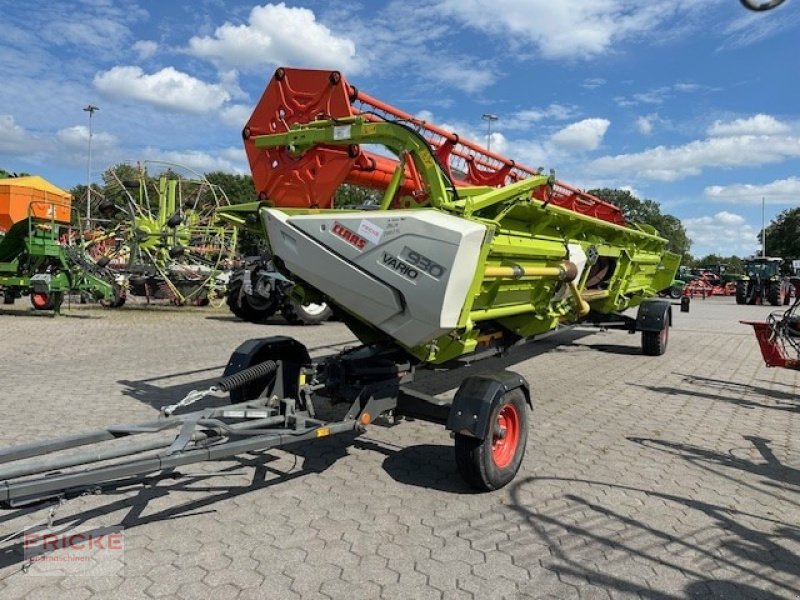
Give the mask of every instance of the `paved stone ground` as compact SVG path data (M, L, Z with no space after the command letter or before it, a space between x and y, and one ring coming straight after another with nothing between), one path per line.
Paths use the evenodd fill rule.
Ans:
M505 489L491 494L474 494L460 481L452 457L452 442L441 427L410 421L391 428L374 426L358 440L330 438L302 447L181 468L184 477L110 490L104 495L79 498L56 513L56 525L125 526L124 576L53 578L24 573L20 539L0 544L0 598L24 598L396 598L637 598L665 600L684 598L796 598L800 596L800 401L796 395L799 373L763 367L753 335L737 319L765 317L768 307L737 307L730 298L695 302L691 315L677 313L667 356L652 359L638 354L638 338L621 332L565 332L494 362L518 370L530 380L537 399L527 453L519 477ZM231 350L243 339L279 333L295 335L318 352L352 338L339 323L309 328L249 325L232 320L224 311L126 308L113 313L82 306L55 320L20 307L0 311L2 445L155 416L157 408L218 375ZM0 539L46 516L46 509L0 512ZM428 388L443 392L457 385L457 374L442 372L428 382Z

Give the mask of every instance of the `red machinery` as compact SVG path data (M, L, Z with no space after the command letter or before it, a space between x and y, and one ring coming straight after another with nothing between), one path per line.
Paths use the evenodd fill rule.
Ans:
M424 138L433 149L441 169L455 186L501 186L537 175L539 171L516 162L369 96L348 83L338 72L315 70L278 68L243 131L246 151L259 197L281 207L332 207L335 191L343 182L383 190L389 186L400 160L404 166L404 174L394 201L397 208L424 205L428 199L411 160L376 153L357 145L320 147L299 156L284 148L258 149L251 138L260 135L286 132L295 124L308 123L317 119L333 119L359 115L371 121L390 120L406 124ZM551 192L545 185L534 191L534 196L565 208L619 225L625 225L625 219L619 208L562 182L557 182Z
M699 276L687 282L683 289L683 295L691 297L700 296L704 298L711 296L726 296L735 294L735 283L725 283L718 274L711 271L702 271Z
M794 370L800 370L800 313L800 279L792 278L791 282L795 290L795 300L791 307L783 313L779 312L770 314L766 321L740 321L740 323L753 326L754 330L766 367L779 367Z

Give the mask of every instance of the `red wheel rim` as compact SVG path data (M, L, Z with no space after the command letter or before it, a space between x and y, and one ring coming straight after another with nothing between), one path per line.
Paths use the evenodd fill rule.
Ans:
M669 332L669 327L666 323L660 334L662 347L663 346L667 344Z
M511 404L505 404L498 413L494 426L492 434L492 455L493 461L498 468L503 469L510 465L514 458L519 443L520 433L520 416L515 406Z
M34 293L31 298L32 299L32 303L35 307L40 308L46 306L48 302L48 295L43 293Z

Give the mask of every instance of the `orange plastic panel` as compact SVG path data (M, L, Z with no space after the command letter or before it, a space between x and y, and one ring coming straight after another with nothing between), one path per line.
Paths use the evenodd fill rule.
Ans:
M13 224L31 216L42 220L53 220L63 223L69 223L71 216L70 208L71 197L68 193L58 189L39 177L17 178L0 179L0 231L7 231Z

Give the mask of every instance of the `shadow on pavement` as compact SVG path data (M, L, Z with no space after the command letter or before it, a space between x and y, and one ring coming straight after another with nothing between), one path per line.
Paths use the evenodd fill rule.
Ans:
M311 474L322 473L347 454L355 434L342 434L335 437L322 439L313 444L301 444L285 449L302 461L302 467L297 469L298 460L290 470L275 469L268 464L277 459L267 451L241 455L219 461L236 463L214 473L184 476L178 471L169 471L150 477L121 480L102 487L103 497L112 499L109 503L77 513L69 514L53 520L53 527L79 527L93 519L101 518L119 511L127 511L114 525L130 529L156 522L206 514L215 512L215 504L255 492ZM0 569L24 562L22 538L16 537L0 549ZM189 494L195 499L145 514L151 501L178 493ZM249 483L244 485L215 484L216 479L236 474L246 468L253 468L253 475ZM43 509L43 504L11 511L1 522ZM109 528L106 524L84 534L103 531ZM139 490L135 497L130 497L130 491L135 488Z
M642 355L641 347L633 345L599 344L588 344L586 347L592 350L608 353L622 355Z
M763 458L764 462L756 462L736 456L733 452L723 453L692 445L649 438L627 437L630 441L646 447L670 453L693 463L702 463L718 465L743 471L764 478L794 487L796 492L800 492L800 469L787 466L781 463L775 455L769 445L771 440L755 436L743 436Z
M58 315L48 311L38 311L31 309L27 311L11 310L0 308L0 316L5 316L25 318L46 319L56 319L85 320L102 319L103 317L99 315L77 314L70 312L66 310Z
M239 323L247 325L257 324L258 325L272 325L289 326L290 324L283 318L279 316L271 317L263 321L256 323L249 322L232 315L227 315L223 316L217 315L210 315L205 317L206 320L210 320L231 323Z
M691 376L686 376L683 381L690 386L710 388L710 390L697 390L687 387L665 386L651 386L633 383L627 384L653 392L669 395L681 395L732 404L751 409L760 408L791 412L800 412L800 399L796 395L781 391L749 385ZM771 404L749 399L745 397L735 397L735 395L745 396L749 394L755 397L774 399L775 404Z
M422 444L394 449L388 445L365 438L358 438L354 443L355 447L383 454L387 457L382 464L384 471L394 480L402 484L447 492L462 494L477 493L475 489L468 485L459 474L457 470L452 445L440 445Z
M542 476L523 479L510 484L511 509L523 517L527 526L537 539L549 548L550 557L541 561L542 567L569 581L579 580L611 591L651 600L714 599L726 600L760 598L771 600L789 600L800 595L800 557L781 544L786 537L800 534L798 526L725 506L652 490L593 480ZM557 501L531 505L525 488L533 490L540 484L555 484L563 490ZM618 510L613 498L631 495L639 506L649 505L652 510ZM662 515L664 508L677 514L686 514L691 525L673 524ZM674 579L690 579L681 592L675 592ZM717 570L725 572L725 577L708 577ZM666 589L659 589L662 580Z

